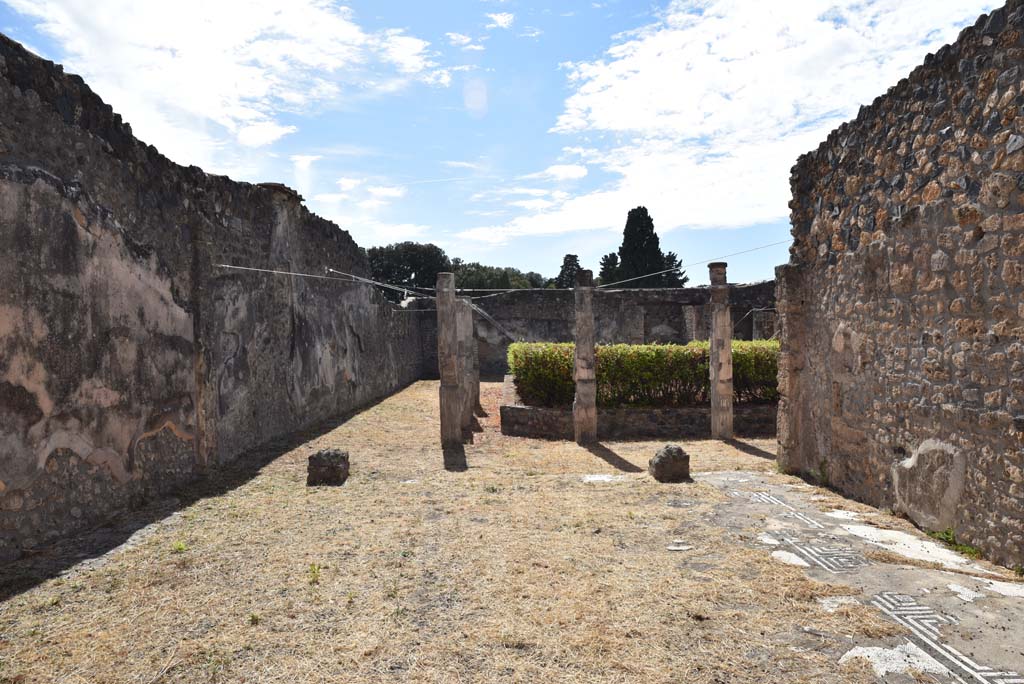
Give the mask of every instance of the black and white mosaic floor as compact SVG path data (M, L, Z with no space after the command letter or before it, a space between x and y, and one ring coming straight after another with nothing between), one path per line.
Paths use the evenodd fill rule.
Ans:
M1002 576L922 535L871 525L871 518L883 513L858 513L842 509L822 510L823 497L806 484L776 484L769 476L740 472L698 474L697 479L725 491L729 500L716 514L726 527L739 531L761 526L749 543L763 547L779 562L801 567L818 580L850 585L863 593L858 597L833 597L821 600L823 610L835 611L841 603L861 602L875 607L891 620L907 628L909 636L870 643L848 643L838 662L864 657L883 681L913 673L928 675L935 681L990 684L1024 684L1024 584L1004 581ZM933 568L910 564L915 561L938 565ZM872 560L871 556L884 555L886 562ZM907 565L892 559L905 558Z

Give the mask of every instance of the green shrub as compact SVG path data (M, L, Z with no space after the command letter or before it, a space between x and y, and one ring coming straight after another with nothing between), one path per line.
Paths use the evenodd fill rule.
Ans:
M600 407L636 406L665 407L702 404L709 400L709 343L705 341L681 345L620 345L598 346L596 350L597 400ZM573 343L513 343L508 350L509 367L521 400L528 406L571 406L575 391L573 379L574 349ZM778 341L733 341L734 392L737 402L765 402L777 400Z
M573 378L574 354L574 343L512 343L508 349L509 372L515 376L515 386L523 402L533 406L557 406L572 405L575 389Z

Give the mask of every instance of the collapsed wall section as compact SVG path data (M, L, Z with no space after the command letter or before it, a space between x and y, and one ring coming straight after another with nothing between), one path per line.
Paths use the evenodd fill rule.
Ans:
M710 296L708 287L689 288L597 289L594 298L595 333L598 344L632 343L684 344L691 341L708 339L710 322ZM532 289L513 291L479 299L474 302L491 318L477 317L477 332L480 343L481 372L492 376L507 373L507 347L513 341L540 342L569 342L574 340L575 306L572 290L548 289ZM764 339L772 337L775 331L775 286L773 281L744 285L734 285L729 289L734 327L734 339Z
M133 137L130 128L79 79L0 35L0 559L95 523L113 512L177 486L263 442L373 401L420 377L424 360L419 320L431 315L396 312L370 287L350 283L228 270L221 263L323 275L325 266L365 276L365 257L346 232L306 211L297 195L282 186L255 186L176 165Z
M890 506L930 530L954 529L959 540L980 547L989 558L1008 565L1024 563L1024 195L1024 11L1015 0L962 32L957 42L926 58L925 64L835 132L815 151L800 158L792 173L792 261L777 270L777 296L782 332L779 426L780 462L786 470L812 475L845 493L878 506Z

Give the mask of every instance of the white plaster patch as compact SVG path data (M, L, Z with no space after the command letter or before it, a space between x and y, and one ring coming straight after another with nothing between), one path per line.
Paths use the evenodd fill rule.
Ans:
M818 602L824 609L827 613L835 613L841 605L855 605L860 602L854 597L850 596L829 596L827 597L819 598Z
M862 525L843 525L843 529L875 545L879 546L904 557L929 562L938 563L948 568L957 569L967 567L984 572L989 572L977 566L970 564L968 560L951 550L929 540L923 539L901 531L883 529Z
M607 474L590 474L584 475L581 478L583 482L611 482L623 480L623 476Z
M762 533L758 538L758 540L760 543L772 546L776 546L780 544L780 541L779 541L770 535Z
M771 556L778 561L791 565L802 567L810 567L809 564L797 555L791 552L779 550L772 552Z
M983 598L984 594L958 584L948 584L947 588L955 594L962 600L966 602L971 602L976 599Z
M915 644L910 641L893 649L874 647L856 647L845 654L839 659L839 664L843 664L854 658L862 658L868 660L876 676L883 677L891 673L896 674L903 674L913 670L919 672L939 675L950 676L950 671L944 666Z
M858 520L860 514L850 511L837 509L825 514L826 516L838 519L847 520Z
M400 484L414 484L418 483L418 480L414 479L409 479L411 480L405 480L400 482Z
M689 545L672 544L666 547L667 550L672 551L688 551L694 549L694 547Z
M953 513L958 507L963 491L966 474L966 457L952 445L935 439L927 439L921 443L911 456L892 465L893 489L896 496L896 510L905 513L918 525L927 529L945 529L954 523ZM914 480L923 478L931 481L931 487L937 482L944 482L944 489L940 500L934 500L929 496L923 496L913 487ZM936 452L945 453L952 461L950 468L937 468L934 460L930 458L922 467L926 472L918 472L920 458Z
M978 578L985 583L984 589L1007 597L1016 598L1024 598L1024 584L996 581Z

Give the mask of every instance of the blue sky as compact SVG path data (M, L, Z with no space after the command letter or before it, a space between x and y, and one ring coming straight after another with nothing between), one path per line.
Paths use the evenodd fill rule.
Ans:
M312 210L339 223L364 247L406 239L440 244L452 256L555 275L564 253L575 253L595 271L600 255L617 249L628 209L647 205L666 250L676 251L687 264L788 239L789 170L798 155L812 149L841 123L997 3L974 0L813 0L774 2L751 0L617 0L544 3L521 0L355 0L344 4L325 0L182 0L173 4L124 0L0 0L0 30L76 73L131 123L136 134L176 161L245 181L281 181L300 190ZM766 279L788 256L786 244L728 259L732 282ZM693 283L708 282L704 265L688 269Z

